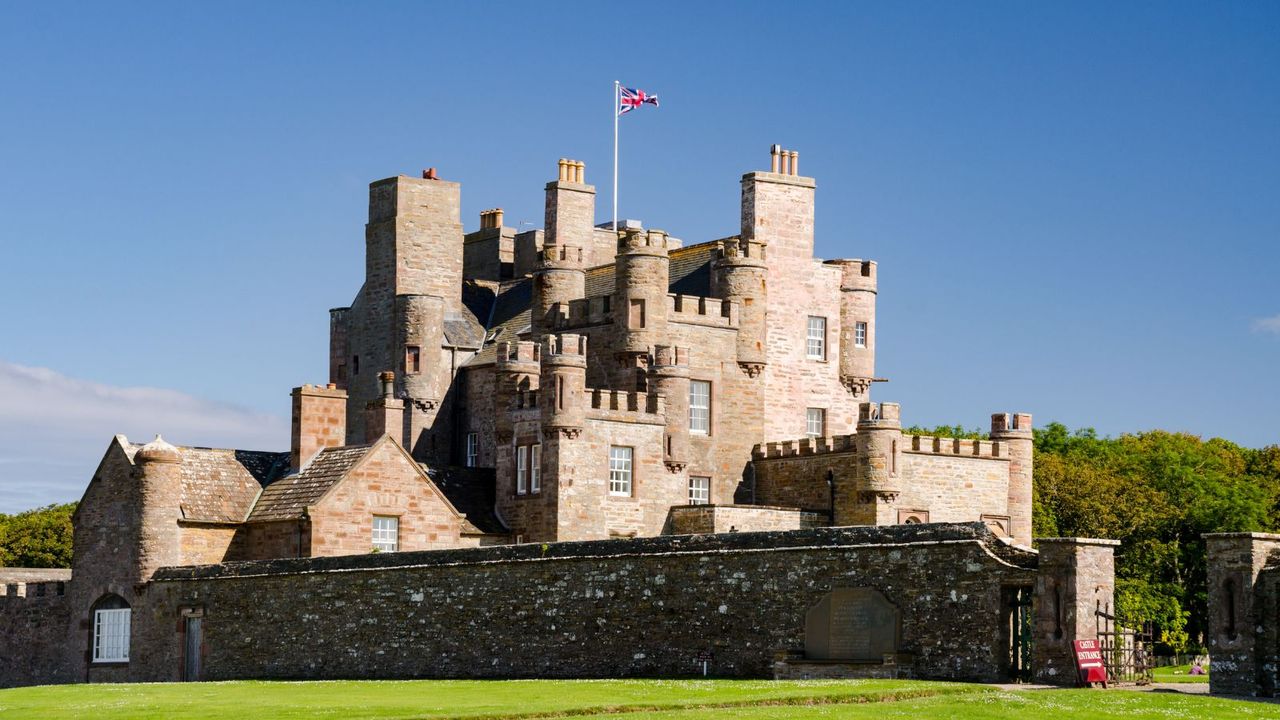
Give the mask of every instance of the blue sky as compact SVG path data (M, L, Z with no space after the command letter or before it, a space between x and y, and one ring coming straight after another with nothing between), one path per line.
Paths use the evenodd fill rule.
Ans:
M824 257L865 257L880 261L879 344L877 399L900 401L907 423L984 425L991 411L1017 410L1110 434L1160 428L1221 436L1252 447L1280 442L1280 3L526 3L310 3L4 4L0 9L0 370L0 512L77 497L114 432L198 444L286 448L289 387L326 380L327 308L349 304L361 281L367 183L430 166L463 185L463 213L469 230L484 207L505 207L507 222L541 225L543 188L561 155L581 159L599 190L598 219L607 220L613 79L659 94L663 105L623 117L622 213L694 243L737 232L738 176L766 166L771 142L801 151L801 171L817 178L817 252Z

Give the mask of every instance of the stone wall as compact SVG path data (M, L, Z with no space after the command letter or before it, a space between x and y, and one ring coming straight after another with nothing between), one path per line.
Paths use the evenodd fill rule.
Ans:
M10 594L6 585L0 585L0 687L8 687L52 683L66 683L81 679L75 675L67 645L67 634L71 616L66 596L60 592L59 582L40 587L44 594L38 594L35 584L23 589L24 595Z
M901 652L917 678L996 681L1006 677L1008 641L1001 604L1002 588L1032 585L1036 554L1004 546L981 524L804 530L792 532L686 536L271 561L164 570L147 587L136 619L131 680L175 680L182 663L178 617L194 608L204 612L205 679L382 677L605 677L688 675L698 652L714 651L713 675L770 676L775 653L803 651L806 612L834 588L875 587L901 612Z
M1207 599L1208 619L1206 637L1211 660L1210 689L1212 693L1251 696L1275 696L1280 688L1280 553L1280 535L1259 533L1224 533L1206 535L1207 563Z
M670 508L666 534L726 533L737 532L773 532L813 528L825 525L826 516L818 514L804 512L795 508L774 507L751 505L692 505Z

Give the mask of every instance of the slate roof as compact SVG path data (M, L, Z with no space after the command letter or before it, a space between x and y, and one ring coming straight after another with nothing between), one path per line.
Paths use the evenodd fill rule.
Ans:
M508 534L509 530L498 517L495 510L496 500L496 483L495 470L491 468L469 468L450 466L439 468L432 468L420 463L422 468L459 513L466 515L466 523L463 527L463 533Z
M177 448L182 456L181 474L182 488L181 508L182 518L188 521L241 523L249 513L262 488L285 474L289 464L289 452L267 452L182 446ZM130 459L142 445L131 442L126 449Z
M528 277L504 283L500 286L487 327L494 337L466 364L472 366L492 364L495 360L497 343L518 341L521 332L530 325L530 308L532 301L532 281ZM709 296L711 283L710 264L724 239L674 249L669 253L669 292L700 296ZM615 266L611 264L587 269L584 284L586 298L612 294L615 288Z
M314 504L334 485L339 481L365 456L372 445L356 445L324 449L314 457L310 463L297 474L285 477L267 486L248 517L249 522L293 519L300 516L306 508Z

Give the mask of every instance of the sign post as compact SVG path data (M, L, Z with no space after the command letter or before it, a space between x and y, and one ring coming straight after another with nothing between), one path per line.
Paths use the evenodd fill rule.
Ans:
M699 652L696 657L696 663L700 663L703 677L707 677L709 662L714 660L714 653L708 650L704 650Z
M1091 687L1095 683L1102 683L1103 688L1107 688L1107 673L1103 660L1101 646L1098 640L1077 640L1073 641L1080 684Z

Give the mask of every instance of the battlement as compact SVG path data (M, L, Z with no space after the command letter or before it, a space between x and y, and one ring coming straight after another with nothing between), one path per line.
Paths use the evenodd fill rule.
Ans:
M628 391L596 388L587 388L591 410L600 411L597 416L606 419L658 423L665 423L666 398L655 392Z
M729 328L739 328L739 315L737 303L721 299L671 293L667 295L668 321Z
M787 440L756 444L752 449L753 458L757 460L838 453L856 453L855 434L821 437L808 437L796 440Z
M4 583L0 584L0 600L38 600L65 596L66 583L62 581L43 581L41 582L26 582Z
M654 367L689 366L689 349L685 347L681 347L664 345L657 345L654 350Z
M567 266L575 267L580 269L583 262L583 248L573 245L555 244L553 245L545 245L538 253L535 269L552 269Z
M876 261L857 259L836 259L824 261L824 264L839 267L842 272L841 291L866 291L875 292L877 288L877 265Z
M859 415L858 424L883 425L897 425L900 421L900 404L888 402L878 403L868 402L859 404Z
M480 230L502 228L504 216L504 212L502 208L493 208L480 211Z
M612 302L612 296L606 295L571 300L567 303L558 303L552 307L552 315L556 318L555 328L573 328L608 323L614 320L611 312Z
M1008 446L998 441L994 441L948 438L943 438L927 436L910 436L910 441L903 451L919 454L949 455L995 459L1008 459Z
M538 390L515 391L512 401L511 407L513 410L538 409L538 400L539 394Z
M544 342L543 358L574 356L586 357L587 336L572 334L561 334L557 335L549 335Z
M538 362L541 358L541 344L530 341L522 341L513 343L504 341L496 345L497 364L501 366L513 362Z
M1033 428L1032 421L1032 415L1028 413L994 413L991 418L991 432L993 436L997 434L1023 433L1030 434Z
M629 228L619 233L617 241L617 254L645 254L666 255L671 247L669 237L665 231L657 229L644 230L640 228Z
M765 243L752 240L742 240L738 235L720 240L716 253L718 262L724 262L747 261L763 263L765 261L766 247Z

